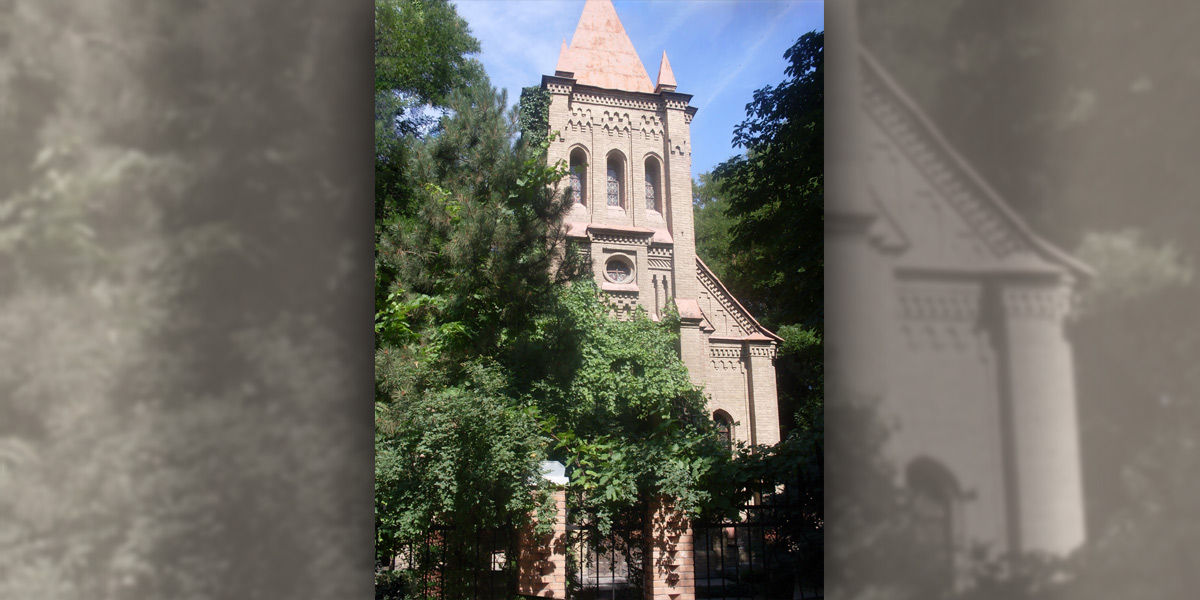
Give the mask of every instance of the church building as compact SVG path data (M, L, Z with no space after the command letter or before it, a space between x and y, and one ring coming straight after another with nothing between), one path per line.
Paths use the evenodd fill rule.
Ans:
M761 326L696 255L693 219L690 124L697 113L689 94L680 92L665 51L652 82L610 0L588 0L569 44L564 39L554 74L543 76L541 86L550 92L549 127L560 134L548 150L548 161L569 164L573 204L567 220L568 233L591 259L595 280L622 314L641 307L656 321L670 305L681 316L680 351L694 384L703 385L709 399L708 411L731 440L754 445L773 444L781 440L774 359L781 338Z

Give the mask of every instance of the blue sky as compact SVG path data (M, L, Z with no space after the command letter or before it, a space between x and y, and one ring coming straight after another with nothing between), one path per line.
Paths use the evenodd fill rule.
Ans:
M661 55L666 50L681 93L693 94L691 104L700 110L691 124L693 178L741 151L732 146L732 129L745 118L745 108L755 90L784 81L784 52L805 32L823 29L823 1L817 0L616 0L612 2L652 81L656 78ZM583 8L584 0L452 0L460 15L466 19L483 49L479 57L496 87L508 89L510 102L514 105L522 87L540 84L541 74L552 74L564 36L569 43Z

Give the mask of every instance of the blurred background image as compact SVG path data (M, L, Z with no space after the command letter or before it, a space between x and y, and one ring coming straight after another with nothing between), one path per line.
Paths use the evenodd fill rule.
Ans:
M827 5L829 39L826 232L829 402L827 589L833 597L1182 598L1194 595L1198 542L1196 325L1200 304L1194 277L1197 171L1187 165L1198 144L1189 100L1200 87L1200 53L1187 32L1195 9L1180 1L1147 4L860 0Z

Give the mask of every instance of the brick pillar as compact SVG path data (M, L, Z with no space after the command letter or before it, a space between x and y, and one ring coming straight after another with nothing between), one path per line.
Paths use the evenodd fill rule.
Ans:
M535 532L536 522L530 524L520 531L518 565L518 593L523 596L566 599L566 572L567 568L566 541L567 507L565 490L560 488L551 492L556 507L552 533L540 536Z
M748 359L748 388L753 431L752 444L773 445L780 441L779 407L776 383L776 371L774 361L776 350L772 343L751 343L746 343Z
M645 527L646 548L644 554L644 600L695 600L693 537L690 522L683 513L674 509L671 504L660 499L652 500L647 512Z

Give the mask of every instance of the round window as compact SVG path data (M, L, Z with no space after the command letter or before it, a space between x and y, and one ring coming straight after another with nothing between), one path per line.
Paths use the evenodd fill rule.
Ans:
M606 264L605 273L606 278L611 282L620 284L632 282L633 276L633 266L626 258L619 256L614 256L608 260Z

